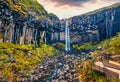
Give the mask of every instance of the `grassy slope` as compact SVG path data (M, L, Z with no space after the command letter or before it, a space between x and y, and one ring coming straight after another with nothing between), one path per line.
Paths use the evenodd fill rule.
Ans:
M46 57L53 56L55 53L56 55L56 50L54 48L43 43L41 44L39 48L34 49L33 46L34 45L29 44L31 45L23 45L8 43L0 43L0 75L4 77L4 78L13 79L14 76L15 78L19 79L21 73L22 75L23 73L24 77L28 77L30 76L30 72L33 71L36 66ZM39 19L47 18L48 14L45 9L44 9L42 5L41 5L35 0L2 0L1 2L0 0L0 4L2 1L4 5L5 4L12 10L10 11L15 11L19 13L22 16L24 16L28 14L28 13L35 16ZM13 58L14 56L15 62L16 63L11 63L10 60L10 56L6 55L7 54L3 53L7 51ZM3 35L0 35L0 37L3 37Z
M56 53L55 49L45 44L41 44L41 47L34 49L33 50L33 45L21 45L9 43L0 43L0 75L1 73L3 77L6 78L13 79L13 77L16 77L18 80L20 75L18 74L22 73L23 75L23 77L29 77L30 75L30 71L33 71L36 66L46 57L52 56ZM15 63L11 63L10 61L10 57L3 52L7 51L10 55L14 57L15 61Z
M42 15L48 16L47 15L49 14L47 12L42 5L41 5L35 0L3 0L5 1L1 1L4 2L8 7L9 5L10 9L16 11L20 13L20 15L24 16L27 12L28 13L34 15L39 15L37 16Z
M105 78L106 77L102 75L93 71L92 72L92 67L94 63L95 60L96 62L97 58L95 57L99 57L99 55L101 51L102 50L96 50L91 53L94 55L93 59L87 59L86 61L82 62L80 62L77 68L78 72L79 72L78 77L79 78L83 80L83 82L108 82L108 80L109 79ZM99 43L93 44L95 43L88 43L78 46L80 45L73 45L74 49L78 50L78 51L82 49L87 49L96 48L100 46L101 46L104 53L104 54L113 55L120 55L120 33L118 33L118 35L112 38L108 39L105 40ZM113 79L114 80L110 82L120 82Z
M92 66L93 62L90 61L92 60L87 59L89 60L83 61L85 62L80 62L80 65L76 68L79 73L78 74L78 78L79 78L84 82L108 82L106 77L104 75L97 73L96 72L92 70Z
M40 14L47 14L46 10L44 9L42 5L40 5L37 1L33 0L4 0L5 3L9 6L11 6L9 7L13 10L18 10L19 12L23 12L28 11L29 13L30 9L33 9Z
M105 40L99 43L87 43L79 45L77 44L72 45L74 49L78 51L83 50L87 50L92 48L96 48L100 46L102 47L105 54L115 55L119 55L120 53L119 49L120 51L120 41L119 43L120 39L120 33L118 33L118 35L112 38L108 39Z

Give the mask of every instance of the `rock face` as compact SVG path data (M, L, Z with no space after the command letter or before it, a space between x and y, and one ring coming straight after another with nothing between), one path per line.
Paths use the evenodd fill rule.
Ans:
M48 40L50 38L52 30L54 31L54 28L57 28L59 24L59 20L56 16L52 14L52 16L46 12L46 11L41 5L36 2L38 1L36 1L31 0L27 1L11 0L3 0L5 1L0 1L0 42L9 42L23 44L33 43L34 44L39 44L40 40L45 40L45 38L46 36ZM27 5L28 8L22 6L25 5ZM22 3L23 5L21 5ZM37 9L38 8L40 9Z
M92 41L102 41L104 39L109 38L113 36L118 32L120 31L120 13L119 15L120 11L120 3L117 3L111 6L100 9L97 10L89 13L84 14L79 16L75 16L71 18L70 19L71 23L70 28L73 34L73 39L75 39L73 40L77 39L76 41L78 42L79 40L79 42L83 41L87 42ZM76 42L74 41L72 41L74 42Z
M28 44L30 43L35 44L35 45L40 43L40 40L42 40L46 43L49 43L59 41L65 41L65 20L59 20L59 18L53 14L49 13L49 15L46 10L35 0L23 1L25 0L4 0L0 1L0 42L9 42L23 44ZM70 31L70 35L71 43L77 43L92 42L101 41L107 38L109 38L113 36L118 32L120 31L120 7L120 3L117 3L113 5L105 8L104 8L88 13L79 16L75 16L68 19L70 23L69 22Z
M53 42L60 41L60 37L61 25L60 21L58 17L51 13L49 13L49 19L51 20L52 24L51 23L52 26L48 28L53 28L48 32L47 36L49 36L48 39L48 41Z

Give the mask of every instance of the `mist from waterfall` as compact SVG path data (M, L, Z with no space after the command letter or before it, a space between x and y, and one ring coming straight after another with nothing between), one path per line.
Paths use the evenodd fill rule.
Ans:
M70 37L69 32L68 21L66 21L65 34L65 49L67 52L70 51Z

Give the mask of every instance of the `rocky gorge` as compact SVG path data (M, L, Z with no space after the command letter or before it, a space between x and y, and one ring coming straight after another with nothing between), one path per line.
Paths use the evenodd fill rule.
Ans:
M0 1L0 25L0 41L3 42L9 42L23 44L28 44L30 43L35 44L39 44L40 40L47 41L47 43L56 42L62 41L63 43L65 40L65 19L60 20L57 16L51 13L47 13L47 11L36 1L19 1L9 0L11 1L5 0L4 1ZM70 33L71 43L75 43L94 42L101 41L107 38L109 38L116 35L116 33L120 31L120 27L119 22L120 21L119 17L120 7L120 3L116 3L111 6L100 9L81 15L72 17L67 19L69 22ZM37 9L34 5L32 7L31 5L32 2L40 8L41 9ZM31 7L25 8L22 4L28 5L31 6ZM9 34L9 38L8 36Z
M49 46L47 45L52 45L53 43L60 42L65 42L65 24L66 20L68 21L70 32L70 38L71 46L73 42L79 44L89 42L97 42L102 41L108 38L115 36L117 32L120 32L120 3L117 3L111 6L96 10L97 11L90 12L82 15L76 16L66 19L61 20L55 15L51 13L49 13L35 0L0 0L0 54L1 57L0 62L0 69L4 70L4 68L2 68L2 65L5 64L4 67L6 67L7 72L11 74L15 78L11 79L15 81L26 82L76 82L80 82L80 79L77 78L77 73L78 73L75 69L78 64L79 61L82 62L86 60L89 53L95 50L92 45L90 45L90 49L88 51L84 48L85 46L83 46L83 50L84 52L78 52L73 51L73 53L67 53L64 51L65 47L62 43L62 48L57 45L55 48L57 49L59 53L55 53L53 56L53 54L55 50ZM0 81L8 82L7 73L5 76L5 80L1 72L0 73ZM20 77L17 81L15 77L14 76L18 77L17 76L17 74ZM13 66L14 68L15 69L10 69L9 65ZM80 49L78 45L77 44L78 51ZM11 55L5 55L9 53L12 53ZM8 53L4 53L6 50ZM87 45L89 48L89 44ZM85 53L86 50L87 52L88 53ZM22 58L18 57L21 56ZM8 76L11 77L9 74ZM14 44L9 44L12 43Z

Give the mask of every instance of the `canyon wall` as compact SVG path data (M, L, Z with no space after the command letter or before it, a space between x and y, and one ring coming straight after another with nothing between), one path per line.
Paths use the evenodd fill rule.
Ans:
M23 44L40 44L40 42L41 40L45 42L45 43L64 42L65 42L65 20L67 19L62 20L58 20L60 19L55 15L51 13L47 13L47 11L43 8L44 7L37 2L38 1L32 0L27 1L25 0L6 0L2 1L0 0L0 42L9 42ZM116 35L117 32L120 32L120 3L119 3L114 4L114 5L100 9L81 15L72 17L66 20L70 21L69 22L70 33L70 37L71 43L77 43L94 42L101 41L105 39L109 38Z
M36 1L31 0L24 2L17 0L3 0L5 1L0 1L0 41L3 42L9 42L23 44L31 44L29 43L35 44L39 44L41 39L42 40L45 41L45 40L49 41L51 37L51 34L55 32L54 31L60 27L60 25L59 18L53 14L50 13L50 14L46 12L46 10ZM21 4L28 6L28 8L22 6ZM35 7L38 6L37 8ZM30 4L30 8L29 6ZM40 9L37 9L38 8Z
M96 10L92 12L91 12L78 16L71 17L69 20L71 21L71 26L70 24L71 33L73 34L73 38L75 41L75 38L77 39L76 42L83 42L81 41L85 42L84 41L86 42L101 41L107 38L109 38L116 35L117 32L120 32L120 3L115 3L117 4L114 4L111 6ZM74 37L75 35L76 37ZM80 41L77 41L78 40Z

